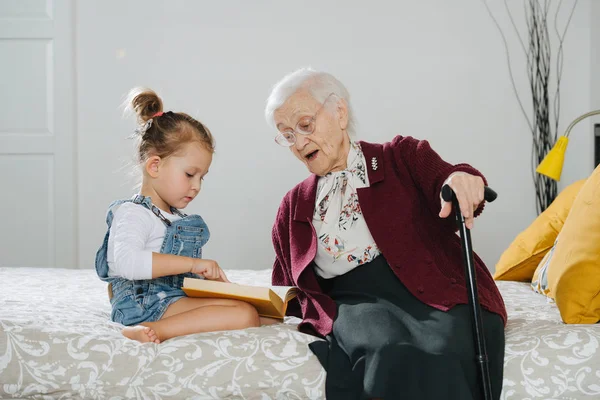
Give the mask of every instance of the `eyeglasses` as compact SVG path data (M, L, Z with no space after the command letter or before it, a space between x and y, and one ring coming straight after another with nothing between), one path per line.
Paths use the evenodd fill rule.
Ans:
M280 145L284 147L289 147L293 146L296 142L296 134L306 135L310 135L314 132L317 118L322 109L324 108L327 102L335 93L330 93L327 97L323 102L320 107L312 117L302 117L296 125L295 129L288 129L284 131L277 134L275 138L275 142Z

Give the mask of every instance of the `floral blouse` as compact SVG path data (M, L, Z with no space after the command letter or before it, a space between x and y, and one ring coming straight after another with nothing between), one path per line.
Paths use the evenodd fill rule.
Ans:
M351 141L347 162L347 169L330 173L320 178L318 183L315 210L313 218L313 224L317 233L318 243L318 248L315 260L317 274L324 278L331 278L344 274L356 267L371 261L379 255L380 251L373 239L361 211L357 193L357 189L369 186L365 159L359 144Z

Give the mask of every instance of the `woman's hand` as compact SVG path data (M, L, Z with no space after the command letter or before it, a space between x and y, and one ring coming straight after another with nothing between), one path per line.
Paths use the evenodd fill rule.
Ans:
M230 283L226 276L224 272L219 266L217 262L213 260L203 259L195 259L192 267L190 272L202 276L206 279Z
M464 172L458 172L451 175L446 182L453 190L458 200L461 212L464 217L467 228L472 229L474 217L474 212L484 200L484 180L479 176L472 175ZM442 200L439 216L444 219L451 214L452 208L452 202L446 202Z

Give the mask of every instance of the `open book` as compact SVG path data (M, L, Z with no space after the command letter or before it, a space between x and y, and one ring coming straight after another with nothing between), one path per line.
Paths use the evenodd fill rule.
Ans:
M260 316L282 319L284 318L288 302L297 295L297 288L286 286L275 286L267 287L253 286L194 278L185 277L182 289L189 297L219 298L234 299L244 301L253 305L257 310Z

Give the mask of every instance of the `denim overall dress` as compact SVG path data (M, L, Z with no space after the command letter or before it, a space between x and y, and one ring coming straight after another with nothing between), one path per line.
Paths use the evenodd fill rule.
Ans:
M95 267L99 277L110 284L109 291L113 293L110 299L112 307L111 319L115 322L128 326L159 320L169 305L186 295L181 289L184 277L199 277L191 273L167 276L146 280L131 280L120 277L108 276L107 249L114 208L126 202L132 202L148 209L165 224L167 230L159 253L177 255L198 258L202 257L202 248L211 236L205 221L198 215L187 215L172 207L171 211L183 218L175 221L169 221L151 201L150 197L138 195L132 199L115 201L109 207L106 220L108 227L103 243L96 255Z

